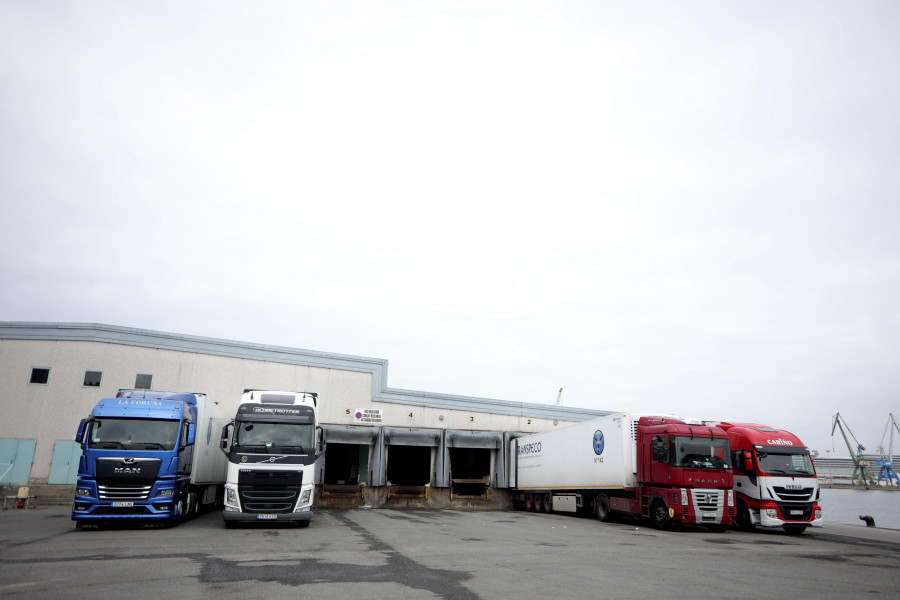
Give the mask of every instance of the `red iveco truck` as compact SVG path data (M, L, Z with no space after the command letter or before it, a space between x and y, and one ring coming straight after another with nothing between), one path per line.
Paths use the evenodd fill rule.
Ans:
M822 527L822 512L818 502L820 491L814 466L808 449L799 438L790 432L765 425L740 423L719 423L719 427L727 433L733 454L734 478L737 506L735 525L742 529L751 530L757 526L765 528L783 528L787 533L802 534L808 526Z
M649 518L655 527L664 529L675 523L704 525L718 530L731 524L735 515L733 480L728 436L720 428L669 417L660 417L623 413L614 414L546 432L516 438L510 441L510 485L513 502L529 511L548 512L592 511L603 522L615 515Z

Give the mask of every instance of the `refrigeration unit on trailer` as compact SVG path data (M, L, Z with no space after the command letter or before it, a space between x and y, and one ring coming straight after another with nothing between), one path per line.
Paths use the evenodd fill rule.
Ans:
M820 490L814 465L808 449L800 439L790 432L765 425L740 423L720 423L720 427L728 434L733 455L734 478L737 506L735 525L748 531L757 526L765 528L783 528L787 533L801 534L808 526L823 527L821 507L818 503Z
M220 497L226 470L226 460L215 448L219 436L215 435L229 419L205 394L157 392L145 390L120 390L114 398L101 399L88 418L81 421L75 438L82 446L72 518L80 528L112 520L136 520L171 522L193 516L205 505L214 505Z
M244 390L234 421L222 429L221 446L228 458L228 464L223 515L226 526L231 527L240 522L275 521L286 521L305 526L311 521L315 482L314 477L316 460L321 454L322 436L317 417L317 397L316 393L255 390Z
M618 413L555 430L516 438L510 441L510 486L514 502L530 511L549 512L591 511L604 522L615 515L649 518L657 528L666 528L673 523L698 524L718 528L731 524L734 516L734 499L728 437L722 429L676 418Z

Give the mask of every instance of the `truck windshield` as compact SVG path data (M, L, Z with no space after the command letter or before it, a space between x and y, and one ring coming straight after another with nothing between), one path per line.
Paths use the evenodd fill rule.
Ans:
M729 457L729 444L727 439L717 438L708 438L676 436L672 438L672 466L686 467L724 469L730 468Z
M314 436L315 430L313 424L250 422L237 422L233 439L233 447L246 452L264 453L269 452L292 453L305 453L311 451L314 445Z
M95 418L91 425L90 436L88 440L88 447L95 449L124 449L173 450L178 439L180 421L176 420L113 418Z
M765 473L773 475L806 476L815 476L815 471L812 462L808 454L786 453L770 453L758 451L758 460L761 470Z

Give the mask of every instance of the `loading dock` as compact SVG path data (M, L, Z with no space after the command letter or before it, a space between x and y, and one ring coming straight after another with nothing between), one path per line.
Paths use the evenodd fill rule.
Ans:
M427 499L428 488L436 485L436 474L440 466L439 453L443 431L438 429L383 427L382 432L385 481L388 497Z
M380 428L365 426L335 425L323 425L325 446L324 461L319 476L319 482L322 486L321 491L322 498L355 498L364 499L364 489L370 478L370 458L380 436Z
M504 432L459 430L446 430L444 434L444 465L446 469L445 479L450 486L450 498L477 498L489 500L491 488L497 487L500 478L498 471L504 471L503 481L505 478L505 467L502 450Z

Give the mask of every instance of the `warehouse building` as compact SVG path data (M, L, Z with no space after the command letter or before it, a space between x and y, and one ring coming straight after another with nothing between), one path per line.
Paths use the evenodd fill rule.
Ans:
M80 420L88 415L99 399L114 396L120 388L204 393L229 414L234 415L244 388L312 392L319 396L319 417L324 429L325 453L317 466L317 504L321 506L370 506L505 507L509 439L525 433L539 432L608 414L602 411L389 388L387 360L98 324L74 323L0 322L0 409L5 418L0 423L0 485L28 484L48 496L55 485L66 491L75 481L80 447L72 440Z

